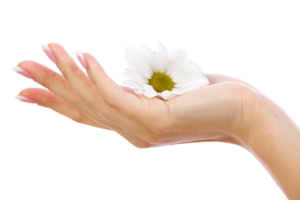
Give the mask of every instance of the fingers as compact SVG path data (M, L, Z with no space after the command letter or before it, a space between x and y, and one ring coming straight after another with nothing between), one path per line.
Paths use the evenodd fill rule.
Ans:
M91 81L96 87L99 93L107 105L121 113L125 116L136 121L138 121L143 118L147 115L142 107L141 100L135 95L133 95L133 91L127 88L125 91L118 85L107 75L102 67L94 57L87 53L83 54L85 60L87 64L87 72ZM126 90L131 92L125 92Z
M105 103L93 84L83 71L79 69L74 61L61 45L53 43L52 44L48 44L49 48L55 59L51 59L52 61L54 60L57 66L62 73L69 86L72 91L76 93L79 98L88 107L90 111L92 110L94 114L96 114L103 119L104 118L111 123L109 126L131 142L132 143L139 144L144 144L146 140L143 138L147 132L144 127L139 126L138 124L127 118L115 110L111 108ZM98 121L95 115L90 116ZM123 130L121 132L120 128Z
M96 113L124 130L128 137L133 140L137 140L139 139L145 141L149 143L156 143L157 137L146 125L146 127L123 115L111 106L107 105L107 104L97 90L95 86L82 70L78 68L74 61L61 45L53 43L48 45L50 50L54 54L55 58L55 63L57 63L57 66L67 80L70 86L88 107ZM137 96L133 95L130 93L126 92L118 86L115 87L121 92L127 96L132 96L139 100ZM133 102L133 104L128 104L126 109L134 113L134 107L136 106L136 102ZM142 119L149 124L149 120L144 120L146 119L145 115L149 113L137 112L141 119ZM153 113L157 113L156 110L161 110L160 107L152 106L154 109ZM151 115L161 124L166 125L159 120L156 115ZM157 126L155 126L155 131L160 133L163 127L156 128ZM167 109L165 109L165 115L167 115ZM110 84L106 86L110 89ZM161 104L161 105L166 106L158 100ZM121 101L124 99L119 99L117 100Z
M85 72L78 66L73 57L70 53L62 44L58 43L48 43L48 45L51 49L56 58L57 62L56 66L67 80L71 87L87 106L89 108L93 110L103 117L111 121L111 123L117 123L111 119L118 118L122 121L125 117L122 116L118 113L112 109L108 107L101 97L97 90ZM109 119L105 116L111 116L111 118Z
M72 106L65 101L55 95L49 91L45 89L35 88L29 88L24 90L19 93L20 96L25 97L31 100L41 106L49 108L75 121L76 122L109 130L112 130L100 124L96 121L92 119ZM132 144L137 147L140 148L148 148L152 146L152 145L144 141L137 138L131 138L127 136L129 135L119 128L121 130L116 130L121 133L119 134L122 136Z
M122 127L130 125L132 122L130 120L114 110L114 109L108 107L98 92L93 84L83 71L78 67L72 58L65 50L61 45L53 43L48 44L56 58L57 62L57 66L64 76L71 87L83 101L88 107L112 123Z
M38 83L47 88L53 93L87 115L96 120L104 126L109 128L113 128L116 124L111 123L99 116L88 108L84 104L81 99L72 89L66 80L63 76L44 66L40 64L33 61L24 61L20 63L19 62L18 66L25 71L31 75L33 80Z
M174 121L171 118L169 106L163 101L159 99L155 98L150 100L146 97L141 95L142 96L133 95L133 90L126 89L131 92L126 92L113 81L105 72L102 67L93 56L85 52L84 55L82 55L87 63L87 72L92 82L96 87L99 93L107 105L127 117L147 128L151 133L149 134L140 134L139 137L151 143L161 143L162 139L161 135L164 135L166 131L169 131L172 126Z
M76 122L88 125L105 129L110 130L112 130L100 124L94 120L93 120L66 102L49 91L45 89L35 88L31 88L23 90L18 94L31 100L41 106L49 108L71 119Z
M169 110L167 106L163 101L156 98L151 99L151 102L146 96L139 96L132 94L135 92L131 89L118 86L105 72L102 67L92 55L85 52L81 60L86 62L87 69L87 72L91 81L95 86L105 103L113 110L118 112L140 125L147 128L151 132L157 134L161 134L172 124L172 120L170 119ZM148 135L139 133L139 137L143 138L150 136ZM151 121L151 126L149 127L150 123ZM77 57L80 59L80 56ZM147 139L143 139L147 141Z
M71 119L76 122L92 126L109 130L111 130L111 129L107 127L102 125L95 120L91 118L72 106L62 99L58 97L49 91L45 89L37 88L29 88L24 90L19 93L20 96L25 97L29 99L31 103L36 103L41 106L49 108ZM120 128L115 128L116 130L119 134L133 145L139 148L148 148L152 146L152 145L136 137L130 137L130 134L127 133Z

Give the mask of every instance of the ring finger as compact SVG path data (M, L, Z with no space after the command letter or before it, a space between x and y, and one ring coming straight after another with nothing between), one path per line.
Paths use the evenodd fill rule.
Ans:
M134 145L137 146L146 143L134 135L129 133L125 131L120 127L115 124L108 121L104 119L99 115L91 110L83 103L81 99L72 89L66 80L63 76L59 74L40 64L33 61L24 61L18 64L18 65L26 74L36 82L40 84L48 89L56 95L64 100L76 108L83 113L84 113L91 118L95 120L102 125L110 129L110 128L114 130Z
M47 50L43 49L48 56L57 66L74 92L78 93L77 94L87 106L89 108L107 120L119 126L124 130L129 132L135 135L145 141L147 141L147 138L152 136L150 132L144 127L138 124L132 120L124 116L114 109L109 107L104 101L101 96L98 92L94 85L83 71L77 66L75 62L72 58L60 44L52 43L47 45ZM56 59L51 59L54 57Z

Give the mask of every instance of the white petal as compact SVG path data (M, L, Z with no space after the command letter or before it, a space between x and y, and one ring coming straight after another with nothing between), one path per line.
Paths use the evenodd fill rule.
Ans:
M188 87L194 87L192 86L201 87L208 85L209 84L209 80L204 76L202 76L192 81L184 83L176 84L175 83L174 88L176 88L178 90L184 89Z
M180 67L174 72L170 75L170 76L174 83L184 83L193 80L198 77L202 76L203 74L203 72L199 66L194 62L189 60L189 61L186 62L186 64Z
M129 69L127 68L129 67L123 67L122 72L123 74L123 72L128 73L130 73Z
M208 72L204 69L203 68L200 63L194 60L195 59L190 59L189 62L189 64L194 65L198 68L198 76L202 76Z
M134 90L135 94L140 95L142 95L143 94L141 90L136 88L134 88Z
M165 90L167 91L164 91L158 95L160 96L165 100L171 99L172 98L178 95L183 94L177 91L171 91Z
M125 57L129 66L122 75L131 80L124 81L124 83L134 88L134 93L138 95L144 95L149 98L154 98L152 97L158 96L165 100L167 100L184 93L198 89L209 84L208 79L204 75L204 73L198 65L192 61L187 60L187 52L179 49L174 49L168 53L166 47L162 43L157 41L159 52L153 51L146 45L141 45L141 50L134 47L125 49ZM161 93L157 93L152 86L148 84L149 80L155 72L160 72L168 74L172 79L175 84L172 91L167 90Z
M147 79L150 79L153 74L152 68L151 68L149 63L148 61L142 53L140 52L137 56L136 61L137 59L137 65L139 69Z
M147 46L145 45L141 45L141 49L145 56L149 59L151 55L152 50Z
M147 84L144 84L142 85L144 90L147 92L154 93L152 92L157 93L151 85Z
M199 76L204 76L202 75L207 74L207 71L205 69L202 68L197 72L201 75Z
M124 83L135 88L134 89L135 94L140 95L144 95L149 98L151 98L157 96L158 94L153 88L151 85L145 84L140 85L133 81L125 81Z
M169 75L173 73L175 71L186 62L187 56L187 52L176 48L169 52L168 57L167 64L167 68L165 72L165 73Z
M154 73L155 71L155 73L159 72L163 73L165 70L167 65L166 64L166 58L164 57L159 53L155 51L153 51L150 58L149 63Z
M147 79L132 73L130 71L128 68L126 68L124 74L123 72L123 76L129 79L141 84L147 83L150 81Z
M159 93L159 97L160 96L165 100L167 100L179 95L192 91L197 90L202 87L200 86L191 86L193 87L188 87L184 89L178 90L176 88L171 91L169 91L167 90L161 93Z
M125 83L123 84L125 84L134 88L138 89L142 89L143 88L142 85L135 82L131 80L127 80L123 82Z
M190 87L187 87L178 91L179 92L183 93L182 94L187 92L197 90L201 88L201 86L194 86Z
M153 74L153 72L150 66L146 57L141 51L136 48L133 48L133 49L135 52L135 61L136 65L141 72L149 79L150 79Z
M208 79L206 77L202 76L207 73L206 70L204 70L200 64L194 60L190 60L189 63L190 64L196 66L197 70L196 76L195 76L190 80L187 82L175 82L174 87L177 88L181 88L188 87L190 85L202 85L202 81L203 82L208 85L209 83ZM198 82L201 81L201 83ZM172 79L174 78L173 76Z
M140 43L139 51L137 53L136 58L138 65L139 63L139 68L140 70L144 75L147 79L150 79L153 73L151 66L149 61L151 57L151 53L154 51L151 46L148 45L144 43Z
M151 85L145 84L139 84L133 81L129 80L128 80L124 82L125 84L130 86L134 88L134 90L135 94L140 95L144 95L149 98L151 98L157 96L158 94L153 88Z
M127 48L125 49L125 53L126 59L132 72L136 72L138 70L135 70L138 69L146 78L150 79L153 73L150 67L146 57L141 51L134 47L132 48ZM134 67L137 69L133 69Z
M150 92L143 92L143 96L144 95L149 98L152 98L158 95L158 93Z
M166 48L161 42L157 41L159 52L162 56L167 57L168 53Z

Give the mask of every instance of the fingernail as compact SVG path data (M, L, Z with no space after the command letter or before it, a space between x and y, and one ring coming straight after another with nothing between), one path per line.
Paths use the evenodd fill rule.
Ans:
M86 63L85 59L82 54L81 51L77 50L79 51L76 51L76 54L79 61L84 68L87 69L87 61Z
M45 45L41 45L42 48L48 57L49 57L56 65L57 61L55 56L47 44L43 44Z
M15 97L18 101L19 100L23 102L31 103L35 103L37 102L33 100L26 97L25 97L18 95Z
M33 76L29 73L21 68L17 66L14 66L12 69L16 72L28 78L33 79Z

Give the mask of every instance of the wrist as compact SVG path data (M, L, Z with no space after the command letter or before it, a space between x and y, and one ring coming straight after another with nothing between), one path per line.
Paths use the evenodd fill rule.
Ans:
M300 150L299 146L300 142L300 131L298 126L283 110L267 97L258 92L261 102L263 105L257 114L249 117L253 120L249 120L247 124L245 124L238 134L242 146L252 153L263 165L289 199L296 199L300 198L300 193L299 189L300 181L300 158L299 160Z
M257 92L258 96L256 100L260 102L253 103L256 104L248 107L252 110L245 114L244 118L244 122L240 129L235 135L242 143L248 147L253 148L258 147L258 144L263 141L267 141L271 144L270 142L276 139L285 140L289 138L299 139L300 134L300 130L298 125L276 104L266 96L259 92Z

